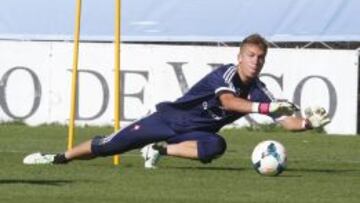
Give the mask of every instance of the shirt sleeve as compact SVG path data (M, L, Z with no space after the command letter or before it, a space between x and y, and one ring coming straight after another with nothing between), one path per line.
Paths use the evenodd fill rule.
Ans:
M271 102L276 101L276 100L272 93L266 88L265 84L261 82L261 81L257 79L255 82L255 84L252 88L249 96L251 101L258 102Z
M211 85L214 92L217 96L224 92L231 92L235 94L236 92L235 88L232 82L232 80L234 76L236 73L236 68L235 66L231 66L229 67L225 67L216 71L210 81L211 81Z

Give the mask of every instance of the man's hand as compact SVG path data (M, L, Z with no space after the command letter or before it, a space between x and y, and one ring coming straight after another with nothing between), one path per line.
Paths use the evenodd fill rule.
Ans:
M313 107L309 107L305 108L304 113L305 111L305 119L306 117L305 123L306 121L305 126L307 128L317 128L322 127L326 125L331 122L331 120L328 116L328 114L324 108L323 107L315 106L311 106Z
M290 102L286 101L275 101L277 102L263 103L253 103L253 112L257 112L263 114L273 114L282 116L283 115L288 116L292 115L297 111L300 109L294 104Z

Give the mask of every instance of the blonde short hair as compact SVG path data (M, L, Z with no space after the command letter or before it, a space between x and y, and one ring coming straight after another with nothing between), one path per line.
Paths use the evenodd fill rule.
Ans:
M256 33L248 36L242 41L240 47L240 51L242 50L245 45L249 45L250 44L255 45L262 49L267 54L268 44L267 40L260 35Z

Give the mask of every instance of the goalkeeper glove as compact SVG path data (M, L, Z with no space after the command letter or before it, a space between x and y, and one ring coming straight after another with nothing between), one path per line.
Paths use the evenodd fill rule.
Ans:
M260 103L254 102L252 105L252 111L257 113L266 114L272 114L281 116L284 115L289 116L293 114L294 112L299 110L299 108L294 104L290 102L286 101L275 101L277 102L264 103Z
M313 107L309 107L305 108L304 113L305 111L305 120L304 127L308 129L315 128L319 128L324 126L331 122L331 120L328 116L328 114L326 111L323 107L315 106L311 106Z

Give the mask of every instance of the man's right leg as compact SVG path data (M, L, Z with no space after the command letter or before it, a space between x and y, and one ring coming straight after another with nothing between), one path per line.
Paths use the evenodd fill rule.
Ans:
M77 159L86 160L90 159L95 158L91 151L91 146L92 140L88 140L78 145L71 149L66 151L64 154L65 158L69 160L73 160Z
M30 154L23 159L23 163L26 164L65 164L72 160L78 159L85 160L95 158L91 151L91 144L92 140L88 140L63 153L53 154L40 153L40 152Z
M114 134L103 137L98 136L92 139L82 143L69 150L64 153L54 155L52 154L48 154L34 153L24 158L24 164L46 164L50 163L59 164L63 164L73 160L78 160L91 159L100 156L109 156L117 154L120 154L133 149L140 148L150 143L165 140L172 136L174 133L167 125L163 123L158 114L154 113L134 123Z

